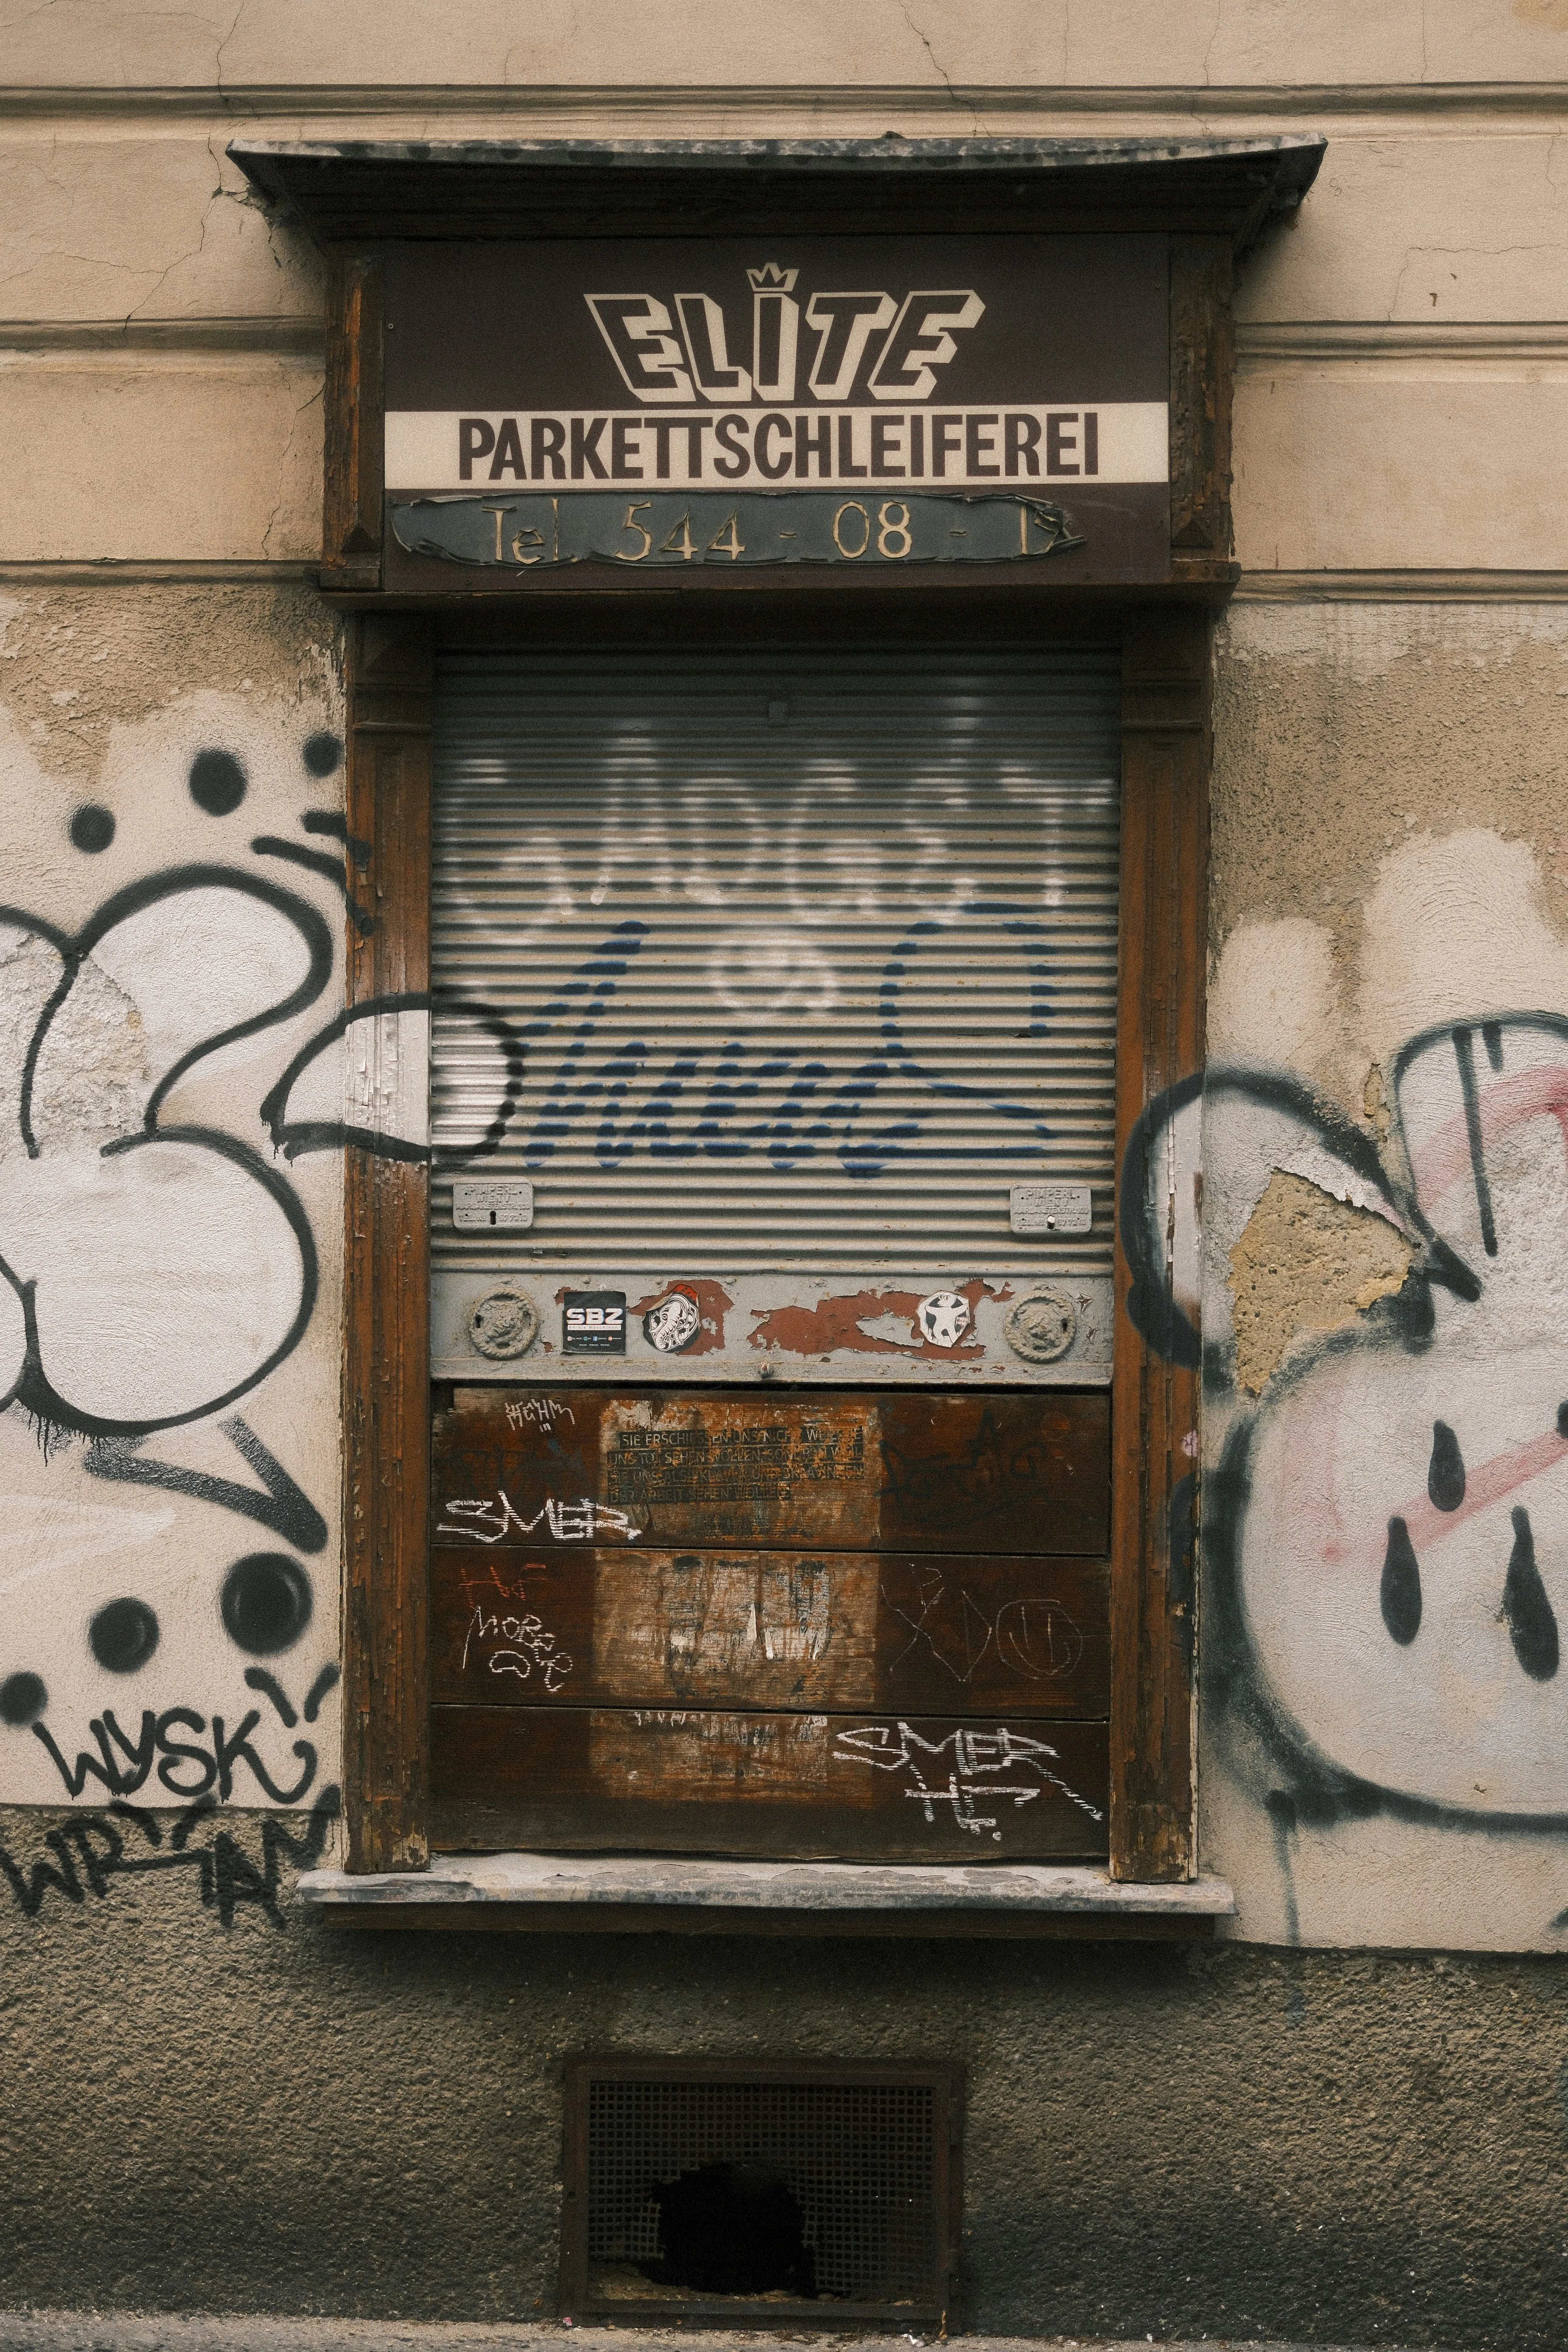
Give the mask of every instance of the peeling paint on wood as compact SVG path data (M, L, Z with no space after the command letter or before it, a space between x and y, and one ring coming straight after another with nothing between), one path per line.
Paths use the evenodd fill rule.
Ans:
M437 1841L444 1846L547 1844L563 1850L752 1851L820 1857L869 1855L973 1862L1104 1855L1109 1760L1105 1723L1027 1724L994 1714L981 1717L609 1708L508 1709L437 1706L432 1715Z
M669 1551L604 1549L537 1557L508 1548L485 1554L442 1546L433 1558L434 1671L437 1700L489 1706L727 1704L839 1711L861 1707L1001 1709L1034 1718L1103 1716L1108 1704L1107 1573L1103 1560L1016 1557Z

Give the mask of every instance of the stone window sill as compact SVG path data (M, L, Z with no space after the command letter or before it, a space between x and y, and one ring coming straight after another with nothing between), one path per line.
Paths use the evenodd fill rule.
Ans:
M682 1934L1203 1939L1236 1910L1231 1887L1216 1876L1174 1885L1128 1884L1094 1866L1003 1865L978 1867L513 1854L437 1855L426 1873L363 1874L322 1868L300 1874L298 1895L329 1925L340 1927L506 1929L537 1932L671 1932Z

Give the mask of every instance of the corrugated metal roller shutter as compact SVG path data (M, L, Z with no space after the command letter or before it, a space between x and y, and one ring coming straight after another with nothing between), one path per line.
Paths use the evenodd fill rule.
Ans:
M856 645L849 646L452 655L440 667L436 751L434 940L434 1234L437 1270L607 1267L684 1272L1039 1269L1039 1250L1009 1232L1009 1184L1043 1178L1094 1187L1093 1232L1050 1244L1049 1265L1086 1276L1110 1270L1117 924L1119 659L1113 648ZM509 1244L452 1230L449 1181L458 1159L469 1173L533 1179L535 1228Z

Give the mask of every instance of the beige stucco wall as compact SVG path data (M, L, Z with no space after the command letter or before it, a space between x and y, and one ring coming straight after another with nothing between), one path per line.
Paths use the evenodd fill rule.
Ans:
M1329 1211L1247 1229L1281 1160L1332 1195L1333 1138L1279 1126L1247 1074L1282 1071L1339 1108L1384 1157L1390 1191L1344 1184L1412 1249L1410 1124L1453 1116L1430 1055L1399 1082L1400 1049L1430 1026L1568 1009L1556 784L1568 676L1568 12L1555 0L1405 0L1393 7L1121 5L753 9L597 7L218 5L162 15L83 4L0 12L6 100L0 120L0 425L10 459L0 518L0 778L9 857L0 1019L11 1132L0 1144L6 1259L45 1310L113 1336L68 1359L143 1473L106 1483L104 1445L38 1444L17 1407L0 1419L10 1494L0 1674L37 1675L74 1756L93 1720L183 1706L228 1727L259 1708L275 1785L293 1787L292 1728L246 1669L270 1674L295 1711L331 1652L339 1170L331 1153L288 1164L269 1146L259 1106L341 1000L341 952L305 1003L184 1077L158 1116L228 1139L187 1152L162 1194L140 1180L164 1146L102 1160L100 1144L133 1131L163 1066L298 986L310 910L341 920L334 884L277 849L331 850L302 821L334 805L342 777L311 773L303 747L338 726L333 625L308 582L319 529L321 269L299 231L267 213L223 152L234 133L274 137L1325 131L1330 153L1309 203L1249 258L1240 286L1235 513L1245 583L1218 638L1213 892L1214 1050L1237 1076L1205 1121L1210 1470L1246 1423L1277 1488L1239 1519L1227 1620L1206 1652L1205 1859L1236 1879L1244 1936L1557 1947L1568 1882L1556 1832L1514 1822L1552 1809L1559 1685L1513 1673L1503 1594L1517 1494L1465 1517L1464 1624L1425 1697L1386 1677L1429 1661L1436 1636L1384 1655L1375 1560L1344 1608L1298 1605L1315 1573L1281 1514L1295 1415L1319 1411L1302 1336L1329 1324L1359 1337L1337 1458L1364 1550L1421 1465L1390 1457L1418 1436L1444 1367L1487 1407L1487 1455L1523 1445L1553 1396L1548 1337L1559 1264L1549 1116L1526 1130L1506 1179L1533 1205L1523 1255L1466 1317L1445 1291L1437 1337L1377 1358L1365 1257ZM267 1656L236 1647L217 1601L234 1559L289 1545L209 1482L266 1484L232 1433L237 1413L329 1528L302 1563L314 1597L310 1635ZM1291 1723L1387 1804L1320 1822L1256 1706L1333 1687L1334 1719ZM85 1629L132 1554L162 1646L133 1689L93 1662ZM29 1040L93 913L120 890L153 894L158 916L127 906L54 1020L37 1083L51 1125L30 1153L19 1114ZM26 1805L58 1794L58 1774L25 1723L0 1731L0 1798ZM1237 1246L1251 1274L1262 1395L1237 1380L1227 1349ZM247 797L216 818L191 795L191 761L216 749L240 762ZM243 1329L214 1265L234 1234L266 1305ZM73 846L71 815L89 803L115 818L108 849ZM334 1772L330 1698L310 1734L313 1790ZM320 1257L320 1283L300 1322L301 1230ZM1402 1728L1399 1761L1364 1730L1381 1709ZM24 1359L26 1313L11 1288L0 1321ZM1460 1853L1468 1895L1426 1895ZM160 880L213 862L250 882ZM229 1801L257 1796L242 1759Z

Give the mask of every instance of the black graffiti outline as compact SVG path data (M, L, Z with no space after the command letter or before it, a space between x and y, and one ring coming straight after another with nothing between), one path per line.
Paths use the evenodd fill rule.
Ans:
M263 1099L259 1114L273 1144L289 1160L316 1152L353 1146L388 1159L444 1169L493 1155L503 1141L521 1095L528 1045L510 1018L497 1008L451 989L437 987L429 991L384 992L344 1009L307 1040ZM504 1063L505 1079L500 1103L483 1137L470 1147L434 1147L337 1120L287 1120L288 1095L300 1076L318 1055L359 1022L405 1012L424 1012L471 1020L493 1038Z
M309 959L305 979L273 1005L197 1043L182 1055L156 1084L144 1107L142 1125L148 1135L158 1131L158 1111L168 1094L195 1064L226 1046L294 1017L319 998L331 977L334 960L333 935L324 918L310 903L265 877L234 866L199 863L166 870L126 886L105 899L83 929L73 936L24 909L0 905L0 924L42 939L60 954L65 968L36 1021L24 1060L18 1109L20 1133L30 1159L42 1156L32 1128L31 1108L37 1062L48 1033L94 948L118 923L166 899L203 889L231 889L260 901L294 926L305 942Z
M208 1150L250 1174L281 1210L300 1251L300 1302L288 1330L268 1357L226 1391L181 1413L137 1419L111 1418L86 1413L60 1396L44 1372L37 1319L35 1278L21 1280L0 1255L0 1276L16 1293L22 1307L25 1338L22 1369L14 1385L0 1399L0 1412L17 1402L45 1428L68 1428L92 1437L142 1435L189 1424L219 1412L252 1391L295 1349L310 1322L319 1296L320 1270L314 1237L303 1204L285 1178L252 1148L221 1130L184 1126L118 1139L101 1149L104 1158L157 1143L180 1143Z
M303 1739L291 1742L291 1752L302 1769L292 1789L280 1787L251 1744L251 1735L263 1721L260 1709L249 1709L231 1734L224 1717L215 1714L210 1720L193 1707L178 1705L158 1711L143 1709L137 1735L127 1734L110 1707L89 1721L89 1732L99 1748L97 1757L80 1747L71 1766L42 1717L29 1727L58 1770L69 1798L79 1799L89 1779L100 1782L112 1798L134 1795L156 1770L158 1782L175 1798L187 1800L204 1797L216 1784L221 1802L232 1800L236 1765L242 1759L271 1802L285 1807L297 1806L313 1785L320 1759L314 1744ZM199 1738L210 1733L211 1750L169 1736L181 1728ZM204 1776L195 1784L175 1780L172 1773L185 1766L196 1767Z
M348 912L361 939L368 938L376 929L376 919L355 900L348 881L344 860L333 858L325 853L309 850L278 836L263 835L254 837L249 845L254 854L276 857L323 877L342 892ZM321 830L301 819L306 830Z
M1436 1024L1406 1041L1394 1059L1393 1078L1395 1097L1408 1070L1419 1057L1447 1039L1453 1046L1461 1087L1478 1213L1486 1255L1497 1255L1496 1213L1478 1118L1472 1118L1470 1097L1474 1092L1473 1032L1479 1027L1490 1067L1495 1072L1501 1070L1504 1032L1515 1030L1537 1031L1568 1047L1568 1017L1539 1010L1496 1015L1479 1022Z
M1568 1811L1549 1813L1472 1809L1390 1788L1334 1763L1279 1697L1258 1662L1242 1594L1240 1563L1250 1487L1250 1456L1261 1416L1247 1414L1228 1433L1219 1465L1206 1476L1203 1547L1205 1582L1205 1682L1215 1707L1214 1722L1232 1763L1252 1781L1236 1731L1248 1733L1269 1761L1274 1784L1262 1793L1265 1805L1289 1826L1332 1827L1381 1815L1411 1824L1522 1837L1568 1834ZM1278 1377L1289 1391L1330 1354L1350 1352L1363 1341L1360 1333L1334 1334Z
M1412 1267L1408 1282L1441 1286L1468 1304L1479 1300L1482 1284L1461 1257L1436 1231L1407 1188L1391 1176L1375 1142L1344 1111L1309 1083L1284 1072L1219 1065L1180 1080L1150 1101L1133 1125L1122 1157L1119 1219L1121 1239L1131 1278L1123 1303L1131 1322L1157 1355L1185 1369L1197 1369L1204 1359L1200 1333L1167 1287L1164 1234L1152 1225L1147 1210L1155 1140L1181 1111L1198 1101L1206 1103L1234 1097L1291 1119L1388 1201L1424 1244L1424 1262Z
M38 1920L46 1895L54 1890L67 1906L84 1906L83 1880L95 1900L106 1897L115 1878L187 1869L196 1875L202 1907L216 1910L224 1933L232 1932L236 1913L243 1905L256 1905L277 1931L287 1932L288 1921L278 1899L285 1857L300 1871L315 1867L324 1851L329 1824L342 1813L341 1790L334 1784L323 1789L309 1813L300 1836L276 1816L264 1816L260 1830L262 1859L258 1868L230 1831L220 1828L209 1844L192 1844L192 1833L213 1817L217 1808L205 1797L178 1813L170 1826L166 1849L163 1826L153 1813L119 1800L101 1811L80 1812L45 1834L42 1842L55 1861L36 1860L26 1870L0 1844L0 1874L8 1883L15 1904L27 1920ZM114 1820L128 1822L153 1851L131 1854Z
M189 1499L205 1501L256 1521L300 1551L314 1554L325 1549L329 1533L325 1519L277 1458L240 1415L232 1415L218 1425L263 1482L260 1489L176 1465L147 1459L142 1453L142 1435L100 1437L83 1452L83 1469L95 1477L170 1491Z
M0 1255L0 1275L21 1303L24 1328L23 1364L15 1383L0 1399L0 1411L18 1402L47 1430L67 1428L95 1437L142 1433L184 1425L222 1411L258 1385L294 1350L310 1322L319 1294L319 1262L312 1231L301 1202L284 1176L252 1147L223 1130L195 1124L160 1125L161 1108L173 1088L195 1065L229 1045L288 1021L317 1000L331 979L335 956L331 929L314 906L268 880L230 866L197 863L164 870L113 892L74 936L25 909L0 905L0 924L47 941L62 959L62 972L36 1020L26 1051L17 1107L18 1128L29 1159L43 1157L32 1123L33 1091L43 1045L94 948L121 921L172 898L207 889L234 890L271 908L297 930L307 949L307 971L297 986L261 1012L199 1040L178 1057L154 1085L143 1108L141 1129L101 1146L100 1157L113 1157L159 1141L213 1152L251 1177L281 1210L300 1253L300 1300L287 1333L263 1362L226 1391L183 1413L132 1419L87 1414L60 1396L44 1371L37 1324L35 1278L22 1278Z
M1327 1332L1300 1348L1270 1381L1267 1401L1239 1414L1227 1433L1219 1464L1203 1476L1202 1552L1205 1621L1204 1673L1214 1735L1243 1785L1250 1785L1269 1814L1293 1918L1289 1838L1301 1826L1326 1828L1381 1815L1413 1825L1520 1839L1568 1833L1568 1813L1469 1808L1391 1788L1333 1762L1276 1692L1258 1657L1243 1596L1241 1570L1253 1448L1261 1425L1327 1360L1384 1346L1418 1355L1430 1344L1436 1325L1432 1289L1443 1286L1466 1306L1480 1302L1485 1286L1421 1210L1409 1187L1392 1177L1373 1139L1310 1085L1283 1072L1222 1067L1182 1080L1148 1104L1123 1156L1120 1228L1132 1279L1125 1302L1130 1317L1155 1352L1191 1369L1202 1361L1206 1387L1231 1387L1215 1349L1201 1350L1193 1324L1164 1289L1163 1236L1150 1229L1147 1186L1153 1144L1170 1120L1198 1097L1234 1094L1293 1118L1383 1193L1426 1245L1399 1292L1373 1303L1355 1328ZM1479 1027L1491 1068L1500 1071L1505 1031L1538 1031L1568 1045L1568 1016L1528 1012L1433 1025L1405 1042L1393 1063L1394 1099L1414 1061L1446 1040L1454 1049L1482 1232L1496 1231L1481 1139L1466 1094L1464 1047Z
M245 1669L244 1680L247 1686L268 1697L287 1728L293 1729L300 1719L280 1684L268 1670L257 1664ZM303 1719L307 1724L315 1722L323 1700L342 1678L341 1667L330 1661L317 1675L302 1704Z

